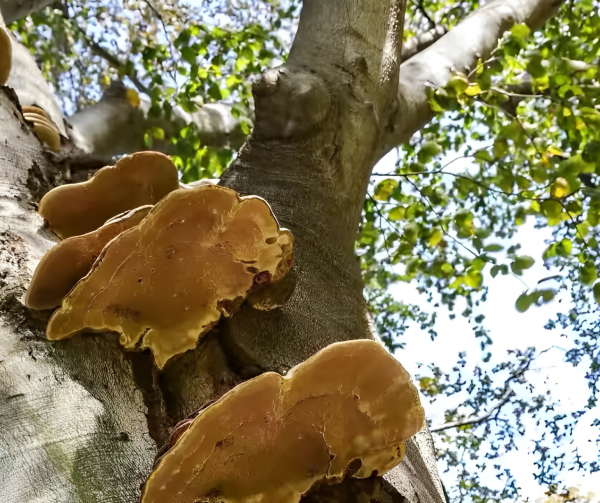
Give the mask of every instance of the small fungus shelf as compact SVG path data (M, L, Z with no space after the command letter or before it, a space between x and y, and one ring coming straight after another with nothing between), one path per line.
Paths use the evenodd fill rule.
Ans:
M46 225L62 239L88 233L97 229L109 219L124 212L149 204L154 205L170 192L179 188L177 169L167 155L156 152L140 152L120 159L115 166L105 167L96 172L92 178L85 182L60 186L47 193L42 199L39 206L39 213L45 219Z

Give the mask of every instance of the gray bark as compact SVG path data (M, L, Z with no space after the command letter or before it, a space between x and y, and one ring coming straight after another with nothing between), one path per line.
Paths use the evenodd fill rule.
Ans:
M15 21L23 18L32 13L40 10L55 2L55 0L0 0L0 12L6 23L10 24Z
M12 68L6 85L14 89L17 94L21 106L34 105L44 109L59 129L60 132L64 137L68 137L67 128L64 122L64 115L52 90L44 78L42 74L29 51L14 39L11 34L12 50Z
M223 104L208 104L189 114L177 106L173 112L173 117L151 118L148 114L150 104L146 98L142 96L140 107L135 107L130 104L125 95L126 89L114 82L100 101L75 113L67 119L78 137L77 145L82 151L98 159L110 160L113 156L131 153L145 149L144 136L146 132L155 127L162 128L167 140L188 124L195 123L202 144L218 148L230 148L239 149L245 140L245 135L241 131L239 121L231 115L231 106ZM151 149L169 154L170 145L168 141L155 141Z

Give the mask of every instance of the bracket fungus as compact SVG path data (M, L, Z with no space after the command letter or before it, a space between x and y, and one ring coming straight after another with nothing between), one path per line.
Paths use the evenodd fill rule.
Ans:
M39 212L45 222L59 237L64 238L88 233L99 228L109 219L124 212L144 205L155 204L170 192L177 189L179 185L177 169L167 155L156 152L139 152L121 159L113 166L104 167L95 173L89 181L59 186L46 194L39 203Z
M2 27L0 27L0 85L5 85L8 79L11 70L12 64L12 47L10 37Z
M404 454L404 442L423 428L424 414L416 389L403 366L379 344L369 340L356 340L332 344L294 368L284 377L272 372L263 374L238 386L201 412L160 459L143 487L140 503L239 503L244 502L295 503L317 483L337 483L347 476L365 478L386 473L400 462Z
M293 238L290 232L280 227L267 202L256 196L241 197L233 190L221 186L205 185L198 187L173 191L158 203L138 226L119 235L105 247L90 273L76 285L50 319L46 336L52 340L63 339L84 330L118 332L121 344L128 350L150 348L158 366L161 370L170 358L195 347L200 337L219 321L221 314L229 316L239 308L245 298L257 285L280 279L290 269Z
M61 146L60 131L44 110L36 106L23 106L22 109L24 119L33 124L32 130L37 137L46 144L49 148L55 152L60 152Z
M28 308L37 309L48 309L57 307L77 282L89 272L102 250L110 241L123 232L139 224L151 209L152 205L146 205L111 219L98 229L90 233L65 239L49 250L44 256L38 265L34 273L25 297L25 304Z

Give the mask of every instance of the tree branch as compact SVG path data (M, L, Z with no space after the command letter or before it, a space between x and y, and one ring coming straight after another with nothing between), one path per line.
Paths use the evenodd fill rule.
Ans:
M434 27L428 30L418 33L413 37L409 38L406 42L403 43L402 50L402 61L403 63L421 52L434 43L447 33L447 31L445 27L441 25L434 25Z
M497 413L510 399L513 394L512 390L507 383L505 390L498 403L495 404L488 412L481 416L472 416L468 418L447 423L430 428L430 432L437 432L441 431L466 425L478 424L487 421L495 412Z
M155 141L152 148L158 151L168 153L171 147L169 139L187 124L194 123L198 131L198 136L202 145L220 148L228 147L238 149L246 138L240 127L240 122L231 115L231 107L223 104L207 104L192 113L187 113L177 106L173 110L173 114L170 118L162 117L150 117L148 113L150 105L149 100L142 98L140 107L135 108L128 102L125 86L112 85L98 103L81 110L68 118L78 139L77 145L93 159L102 159L108 163L113 156L131 153L145 149L144 134L152 128L161 128L165 133L165 141Z
M56 1L54 0L31 0L27 1L17 0L2 0L0 3L0 11L6 24L9 24L23 18L32 13L41 10Z
M418 10L427 21L429 23L429 27L430 29L435 28L436 24L426 11L423 0L419 0L416 5L416 6Z
M454 71L470 71L480 58L484 59L496 48L503 33L515 24L524 23L533 29L537 29L556 13L563 0L494 0L474 12L442 38L426 49L401 65L398 99L400 107L391 112L382 144L381 157L398 145L408 141L413 134L424 126L434 115L429 105L426 90L427 86L442 87L446 84Z
M84 41L90 48L95 53L106 61L117 70L121 70L124 66L117 57L109 52L92 39L90 39L85 31L76 24L73 24L80 33ZM134 73L133 73L126 75L141 93L142 92L149 96L150 94L150 89L142 83L138 76Z

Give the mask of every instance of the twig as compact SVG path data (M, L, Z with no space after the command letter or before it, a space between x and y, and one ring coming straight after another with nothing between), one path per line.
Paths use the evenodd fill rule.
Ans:
M150 2L149 0L143 0L152 11L158 19L162 25L169 48L169 52L174 65L176 64L174 53L174 48L162 16L157 10ZM174 69L169 73L175 84L178 88L178 85L174 70Z
M479 254L475 252L461 242L456 238L450 234L444 227L443 222L441 217L435 209L432 204L430 200L418 187L412 180L408 179L407 180L426 202L431 210L435 215L437 219L443 234L450 239L470 253L474 256L478 258Z
M89 38L83 29L76 24L74 24L75 28L80 32L85 43L95 52L112 66L118 70L122 69L124 66L116 56L110 53L93 40ZM147 95L150 95L150 89L141 82L135 73L131 74L127 74L127 76L138 89L140 91Z
M430 432L437 432L466 425L478 424L487 421L495 412L500 410L510 399L513 393L512 389L507 384L505 387L505 391L497 404L494 405L488 412L481 416L472 416L468 418L447 423L430 428Z
M424 7L424 1L422 0L418 0L420 1L416 4L417 8L429 24L429 28L431 29L435 28L436 25L432 18L431 18L427 12Z

